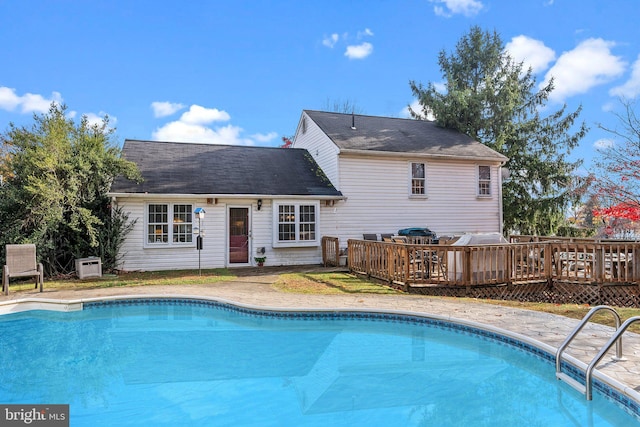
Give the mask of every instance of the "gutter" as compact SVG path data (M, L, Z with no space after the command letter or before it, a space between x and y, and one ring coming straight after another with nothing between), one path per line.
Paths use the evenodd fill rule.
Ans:
M186 199L203 198L226 199L250 199L261 198L273 200L290 200L294 199L307 200L346 200L347 196L311 195L281 195L259 194L203 194L189 193L181 194L169 193L165 194L161 193L122 193L110 192L106 194L112 198L152 199Z
M499 153L495 156L475 156L471 155L467 156L461 155L434 154L428 153L400 152L373 151L371 150L344 149L340 149L340 154L373 157L385 157L408 158L427 158L447 160L470 160L477 161L500 162L505 162L509 160L509 158Z

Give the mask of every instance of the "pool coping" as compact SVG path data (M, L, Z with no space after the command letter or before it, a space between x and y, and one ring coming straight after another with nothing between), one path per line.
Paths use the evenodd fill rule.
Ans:
M469 333L512 346L553 363L557 348L526 335L485 323L440 314L397 309L345 307L286 307L249 304L218 297L181 294L132 294L123 295L70 299L25 298L0 302L0 315L36 310L45 310L67 312L84 310L84 304L121 303L128 301L175 300L201 301L207 303L226 305L239 311L246 310L259 314L270 315L299 313L303 314L320 313L338 314L346 315L350 313L380 315L382 319L391 316L402 316L406 322L415 319L423 319L425 324L430 321L442 323L455 330ZM634 416L640 419L640 393L629 386L596 369L593 373L593 387L608 398L614 400ZM584 373L588 364L566 353L563 357L563 367L570 376L581 378L584 382Z

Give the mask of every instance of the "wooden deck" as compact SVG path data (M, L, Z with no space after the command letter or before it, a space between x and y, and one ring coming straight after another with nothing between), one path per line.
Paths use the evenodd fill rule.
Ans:
M416 244L349 239L347 252L350 271L376 279L409 292L437 295L561 302L575 302L581 304L607 304L640 307L640 242L606 241L574 239L543 238L528 236L515 236L510 239L511 243L469 246ZM329 256L337 252L337 240L331 237L331 250L326 251Z

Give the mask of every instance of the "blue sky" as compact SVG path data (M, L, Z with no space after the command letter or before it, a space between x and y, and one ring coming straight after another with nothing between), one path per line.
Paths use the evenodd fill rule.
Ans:
M598 146L609 144L611 136L597 129L598 122L615 127L620 97L635 98L640 92L640 2L636 0L448 0L346 1L342 0L224 1L120 1L116 0L66 1L0 0L0 133L8 130L8 123L31 124L33 114L46 111L51 101L66 103L72 116L86 115L91 120L108 113L121 143L126 138L272 146L281 144L281 136L294 134L302 109L325 109L334 103L352 102L364 114L403 117L413 100L408 81L441 83L442 77L437 61L439 51L453 52L456 42L474 25L499 32L511 55L534 67L539 84L554 75L557 87L547 110L554 111L566 103L571 111L583 105L582 118L592 129L573 156L590 162Z

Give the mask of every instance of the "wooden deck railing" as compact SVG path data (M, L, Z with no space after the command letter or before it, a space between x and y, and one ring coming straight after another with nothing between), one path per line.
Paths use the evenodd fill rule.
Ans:
M348 240L348 254L350 270L391 283L406 286L414 284L434 284L468 286L524 282L565 281L576 283L640 283L640 242L597 242L593 241L547 240L529 242L468 246L411 244L358 240Z

